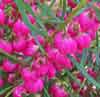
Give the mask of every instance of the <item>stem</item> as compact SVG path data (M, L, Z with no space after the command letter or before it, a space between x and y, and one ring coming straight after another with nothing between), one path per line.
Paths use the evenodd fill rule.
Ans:
M85 6L87 2L85 1L87 0L81 0L80 2L75 9L72 10L72 11L65 22L65 24L69 24L72 20L73 18L77 13L78 12Z
M8 97L12 94L13 90L12 88L5 96L6 97Z
M28 65L28 63L26 63L26 62L16 58L16 57L12 55L5 52L4 50L0 49L0 54L6 57L16 63L23 65Z

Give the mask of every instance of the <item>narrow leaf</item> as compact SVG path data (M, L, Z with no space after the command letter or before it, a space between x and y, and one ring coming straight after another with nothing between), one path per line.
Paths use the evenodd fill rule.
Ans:
M80 64L71 56L69 56L69 57L72 62L76 67L83 75L85 77L86 77L89 82L90 83L94 85L99 89L100 89L100 84L93 79L86 71L82 64Z
M82 54L81 65L85 65L87 59L87 55L88 49L84 49Z
M2 88L0 90L0 95L2 95L8 91L13 87L11 86L7 84L8 85L6 85Z

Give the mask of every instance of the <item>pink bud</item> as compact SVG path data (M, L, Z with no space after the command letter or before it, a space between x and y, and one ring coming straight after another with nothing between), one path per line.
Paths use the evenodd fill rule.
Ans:
M8 82L12 84L13 83L15 78L15 74L13 73L12 73L8 75Z
M28 16L31 23L34 24L36 23L36 21L34 17L30 14Z

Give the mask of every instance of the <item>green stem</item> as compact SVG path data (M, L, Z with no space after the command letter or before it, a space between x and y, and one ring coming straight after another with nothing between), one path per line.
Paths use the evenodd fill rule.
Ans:
M5 96L6 97L8 97L12 94L13 90L12 88Z

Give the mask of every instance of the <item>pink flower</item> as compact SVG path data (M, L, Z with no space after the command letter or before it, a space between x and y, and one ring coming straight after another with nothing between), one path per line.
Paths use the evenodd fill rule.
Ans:
M81 28L83 32L87 32L88 30L92 30L94 33L98 28L98 24L96 20L96 17L94 11L93 11L90 9L85 11L79 16L78 20L79 18L79 21ZM92 28L91 26L92 24Z
M15 31L16 36L21 37L27 37L30 32L29 28L24 24L25 23L20 20L17 20L14 25L13 28L14 33Z
M13 42L13 47L15 51L20 52L21 52L26 49L27 45L27 41L23 38L19 38L18 40L14 41Z
M42 77L47 75L48 73L48 65L47 64L45 65L41 65L39 69L37 71L38 76L41 76Z
M14 1L12 0L4 0L4 3L9 4L7 3L12 3Z
M25 88L21 85L16 87L15 88L13 93L13 97L22 97L22 94L26 92Z
M79 37L78 37L76 41L78 46L80 50L84 50L82 49L86 48L90 47L91 41L91 36L90 38L89 34L83 34Z
M17 68L18 64L15 64L8 60L9 59L4 59L3 61L3 65L2 66L4 71L7 72L14 72Z
M54 40L54 44L56 48L61 48L61 45L63 40L62 33L60 32L56 34Z
M55 77L56 75L56 71L55 67L51 64L49 64L48 67L48 78L51 79Z
M75 53L77 50L77 45L76 41L71 38L67 39L68 38L65 38L62 43L63 44L59 44L61 45L59 51L60 49L61 53L65 54L63 55L71 54Z
M72 69L72 65L68 58L67 59L67 55L65 56L58 51L57 49L54 49L48 52L48 56L49 60L53 63L55 63L55 66L57 70L61 70L65 68L68 69Z
M0 2L0 9L3 9L4 11L4 9L6 5L5 5L3 1L2 3L2 0Z
M5 40L0 39L0 49L1 49L8 53L12 53L13 51L12 44L9 42Z
M29 46L24 50L23 49L23 54L26 56L32 56L38 51L39 47L40 46L35 45L31 46L33 45Z
M42 80L38 79L34 81L31 81L33 80L27 81L25 82L24 85L26 89L29 93L37 93L42 91L44 86L44 84Z
M93 77L94 78L98 77L97 76L97 74L92 68L88 68L88 71L89 75Z
M21 72L21 77L22 75L23 80L27 82L27 81L36 80L37 76L36 78L36 73L29 70L31 69L27 68L23 68Z
M53 97L68 97L68 93L67 92L66 93L64 89L56 85L53 85L50 89L50 93L52 96Z
M0 25L4 25L5 23L5 17L6 19L4 11L1 9L0 10Z

